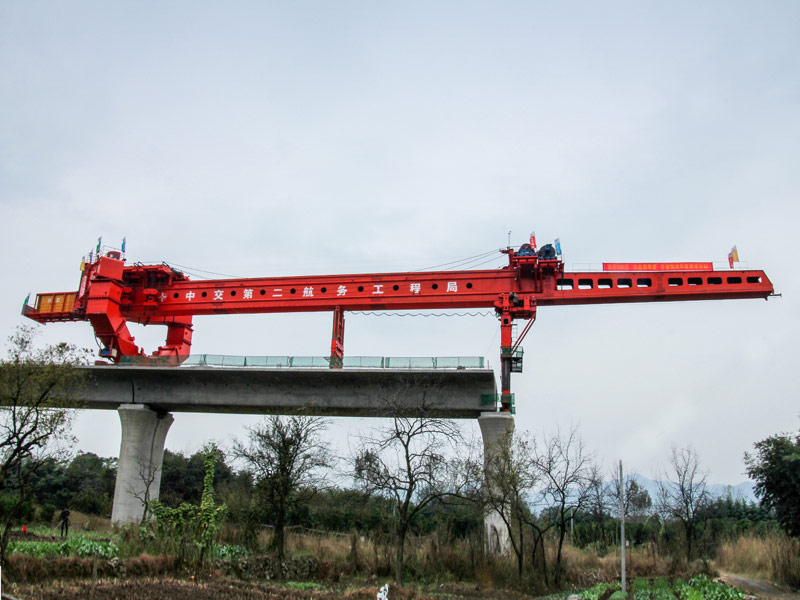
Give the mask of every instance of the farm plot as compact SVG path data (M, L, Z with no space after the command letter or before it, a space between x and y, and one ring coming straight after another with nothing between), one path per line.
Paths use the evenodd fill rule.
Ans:
M744 600L745 594L737 589L711 579L703 575L699 575L688 580L676 579L671 582L664 578L648 579L637 579L633 581L630 593L621 592L619 584L614 583L601 583L585 590L580 594L583 600Z

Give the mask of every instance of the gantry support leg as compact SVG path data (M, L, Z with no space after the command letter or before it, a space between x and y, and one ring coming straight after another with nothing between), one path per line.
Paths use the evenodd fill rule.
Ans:
M512 362L513 352L512 347L513 343L512 336L512 317L510 313L504 311L500 316L501 322L501 412L511 412L511 408L513 403L513 397L511 393L511 382Z
M174 419L171 413L157 413L145 405L120 405L118 411L122 429L122 434L111 520L113 524L123 524L142 521L146 503L158 499L165 441L167 433Z
M343 367L344 345L344 329L345 325L344 312L340 307L335 307L333 315L333 323L331 351L329 366L333 369L339 369Z
M498 445L508 434L514 431L515 423L513 415L508 412L484 412L478 419L483 440L484 460L484 469L490 468L492 453L497 451ZM495 555L505 553L511 548L507 528L500 514L494 510L490 510L484 518L484 525L488 552Z

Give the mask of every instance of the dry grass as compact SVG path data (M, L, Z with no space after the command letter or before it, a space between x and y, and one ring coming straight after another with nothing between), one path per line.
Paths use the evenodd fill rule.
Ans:
M800 589L800 540L796 539L791 539L784 535L771 546L772 554L771 558L772 576L775 581L788 585L795 589Z
M721 545L717 553L715 563L720 569L734 573L765 579L770 578L772 574L770 542L773 536L768 538L752 536L743 536L727 542Z
M413 579L431 582L473 581L482 587L516 585L519 581L515 558L511 556L492 558L485 555L479 537L456 539L434 534L429 536L409 538L406 547L406 573ZM319 560L334 562L342 575L373 575L382 577L391 575L394 552L390 539L347 535L319 535L294 531L287 534L287 550L293 554L311 554ZM620 575L620 560L618 552L601 557L593 549L580 549L565 543L562 559L562 580L569 586L588 587L596 583L617 580ZM627 573L629 577L681 576L704 571L705 565L686 565L682 560L661 554L655 546L649 544L627 550ZM526 548L524 585L544 589L540 573L532 573L530 565L530 549ZM551 579L555 568L556 544L549 541L546 545L546 555ZM540 563L537 555L537 572Z
M72 578L134 576L156 576L168 574L175 570L175 559L171 557L145 555L120 561L95 560L91 558L65 557L36 558L18 554L9 555L3 571L3 577L19 583L28 582L37 582Z
M779 531L762 537L754 536L742 536L723 544L718 551L715 563L718 568L730 572L785 584L796 588L800 588L800 540L794 540Z
M565 544L562 558L563 578L568 584L580 587L589 587L596 583L616 580L620 578L621 564L619 552L614 552L601 557L592 549L581 549ZM667 576L683 574L687 571L687 567L669 556L661 555L654 546L647 544L642 546L627 549L626 555L626 573L628 577L644 577ZM547 548L547 557L551 572L555 567L556 548L554 544Z

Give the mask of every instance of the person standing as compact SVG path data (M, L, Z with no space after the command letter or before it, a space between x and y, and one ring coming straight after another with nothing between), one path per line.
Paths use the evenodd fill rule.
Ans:
M65 507L60 514L60 535L65 538L68 536L69 524L70 511Z

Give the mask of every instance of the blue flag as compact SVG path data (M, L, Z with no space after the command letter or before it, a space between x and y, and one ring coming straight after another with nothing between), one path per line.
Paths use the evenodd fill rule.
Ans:
M555 240L555 245L556 253L559 255L563 254L562 253L560 242L560 240L561 239L557 238Z
M125 253L126 243L126 237L123 237L122 241L121 250L122 253Z

